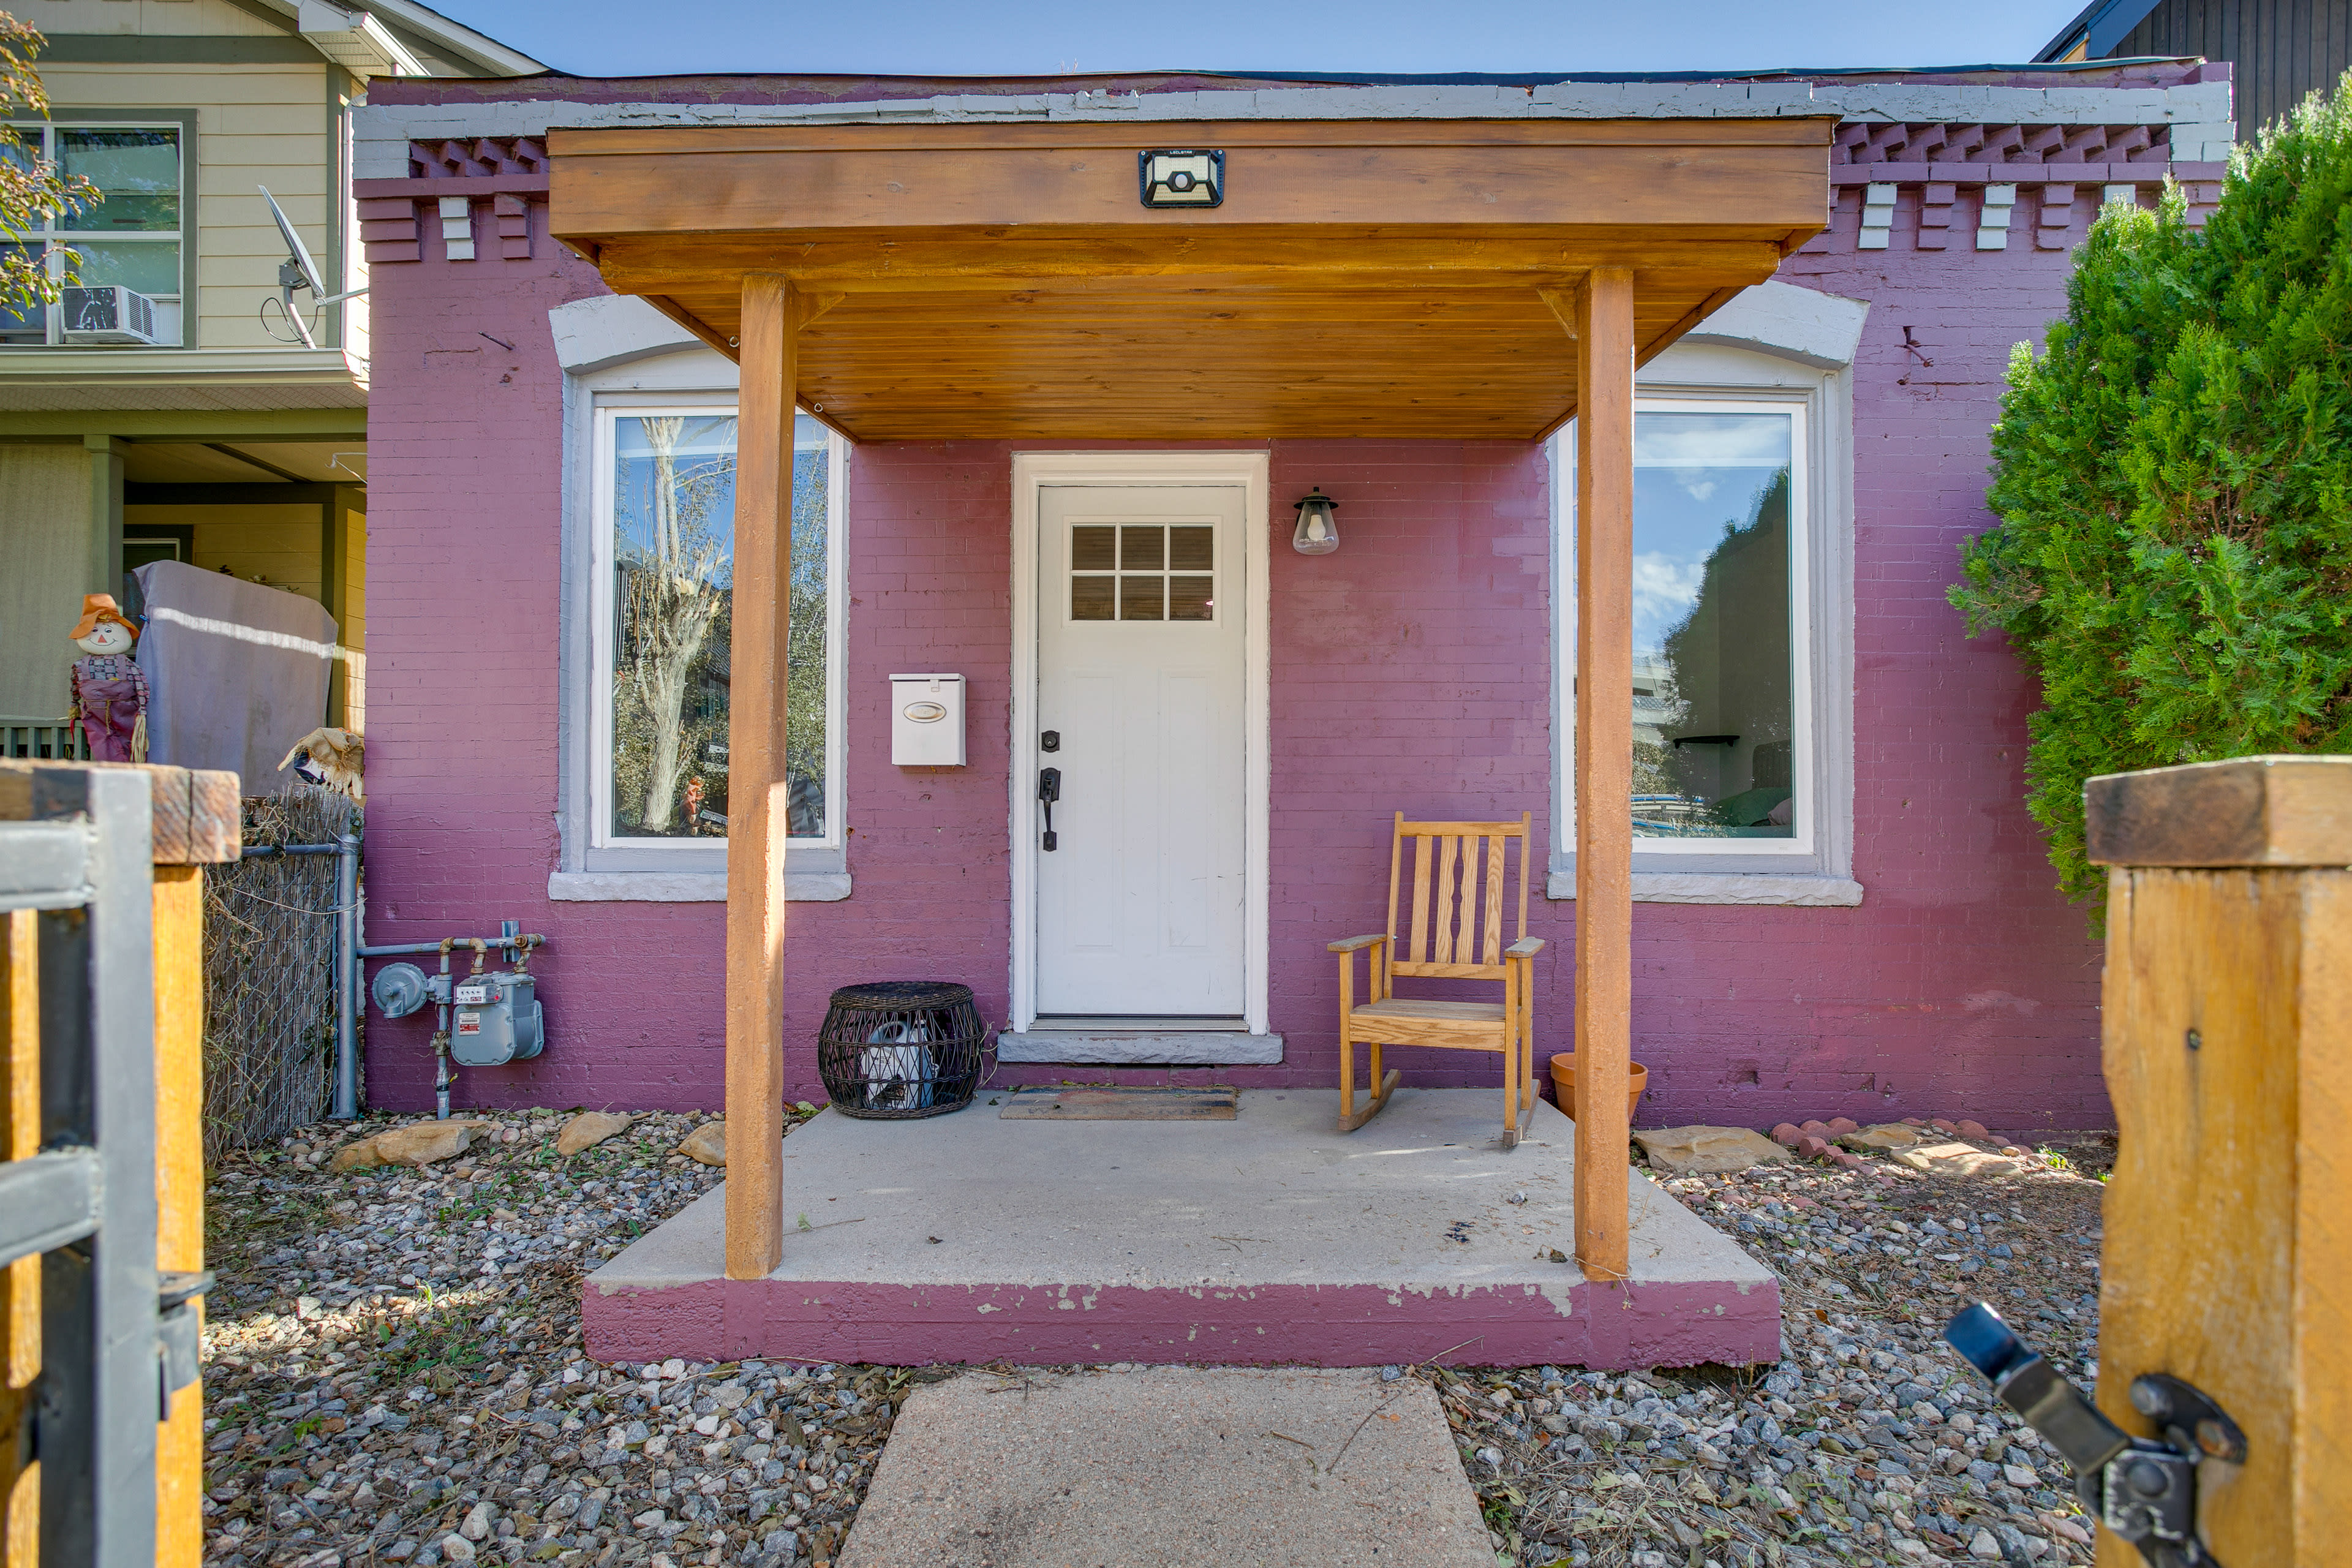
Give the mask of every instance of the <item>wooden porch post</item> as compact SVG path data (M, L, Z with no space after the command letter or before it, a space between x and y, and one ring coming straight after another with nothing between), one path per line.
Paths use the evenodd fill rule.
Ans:
M1577 1154L1574 1173L1578 1263L1591 1279L1619 1279L1628 1273L1629 1188L1627 1096L1630 1058L1631 650L1633 344L1633 274L1624 268L1597 268L1589 271L1576 296L1578 390L1576 488L1577 642L1574 747L1576 839L1576 982L1575 1008Z
M731 611L725 1087L727 1166L725 1208L727 1278L763 1279L781 1261L782 1036L784 931L786 662L796 371L792 287L781 275L752 273L743 279L739 343L740 382Z

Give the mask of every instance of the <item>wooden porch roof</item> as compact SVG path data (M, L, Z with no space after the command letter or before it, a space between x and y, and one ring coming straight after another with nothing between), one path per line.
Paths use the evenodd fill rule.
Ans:
M959 123L551 132L551 227L621 292L638 294L732 355L747 274L782 274L795 300L798 401L854 438L1249 439L1286 437L1537 437L1567 420L1578 404L1572 295L1590 268L1632 268L1636 360L1647 360L1826 225L1832 117L1801 119ZM1178 147L1224 152L1224 201L1210 209L1147 209L1139 200L1138 153Z

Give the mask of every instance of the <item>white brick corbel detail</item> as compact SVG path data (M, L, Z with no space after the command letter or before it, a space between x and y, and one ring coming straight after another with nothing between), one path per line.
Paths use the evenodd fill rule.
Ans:
M2013 215L2018 187L2012 184L1988 184L1984 189L1983 205L1976 239L1976 248L1980 251L2006 250L2011 222Z
M438 211L447 259L454 261L472 261L476 257L472 223L471 201L466 196L443 196L438 199Z
M1874 184L1866 185L1857 247L1864 250L1886 249L1889 245L1898 189L1895 184Z

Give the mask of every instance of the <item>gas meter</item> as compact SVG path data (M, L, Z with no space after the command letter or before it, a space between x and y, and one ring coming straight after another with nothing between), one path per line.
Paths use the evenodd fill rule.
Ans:
M441 972L429 975L412 963L395 963L378 971L371 984L372 994L387 1019L406 1016L430 1003L438 1006L437 1024L432 1043L436 1062L436 1092L439 1115L447 1118L454 1067L497 1067L537 1057L544 1047L543 1015L528 966L531 952L545 942L541 935L521 935L510 921L503 939L446 938L437 944ZM472 972L460 977L450 971L452 949L462 946L473 949ZM488 948L500 945L514 955L511 971L488 970Z
M535 979L520 966L514 971L426 975L413 963L390 964L376 974L370 989L387 1017L401 1017L430 1002L446 1009L448 1054L461 1067L492 1067L537 1057L543 1047L542 1009L535 995Z
M460 1066L472 1067L496 1066L536 1057L543 1047L542 1011L534 994L535 981L530 974L519 971L478 973L457 980L452 997L450 1055Z

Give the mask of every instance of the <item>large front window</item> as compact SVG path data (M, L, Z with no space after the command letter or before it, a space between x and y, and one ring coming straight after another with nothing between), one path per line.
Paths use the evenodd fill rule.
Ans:
M81 289L124 288L152 301L152 337L163 345L182 342L183 290L184 133L179 126L33 123L16 124L20 157L37 157L91 183L105 198L78 211L44 214L5 249L36 260L56 277ZM0 342L32 346L101 341L137 345L126 330L140 324L134 310L123 312L119 300L92 303L85 295L76 316L72 298L56 306L33 305L0 314Z
M1627 803L1637 856L1802 856L1812 851L1810 643L1806 405L1792 400L1641 396L1634 416L1632 661L1633 778ZM1571 689L1574 626L1563 613L1561 691ZM1572 507L1562 507L1562 544L1572 547ZM1573 461L1573 430L1556 447L1563 465ZM1573 802L1563 801L1562 833L1572 832ZM1562 473L1562 500L1573 502L1573 474Z
M1634 426L1633 660L1633 759L1632 816L1636 837L1793 838L1795 708L1792 677L1791 519L1795 413L1655 408L1637 409Z
M737 418L731 406L602 407L598 420L599 732L595 770L595 843L606 846L725 840L729 820L730 649ZM789 616L786 774L789 837L799 841L837 839L833 802L837 794L829 663L838 621L833 532L837 465L834 437L803 417L795 437Z

